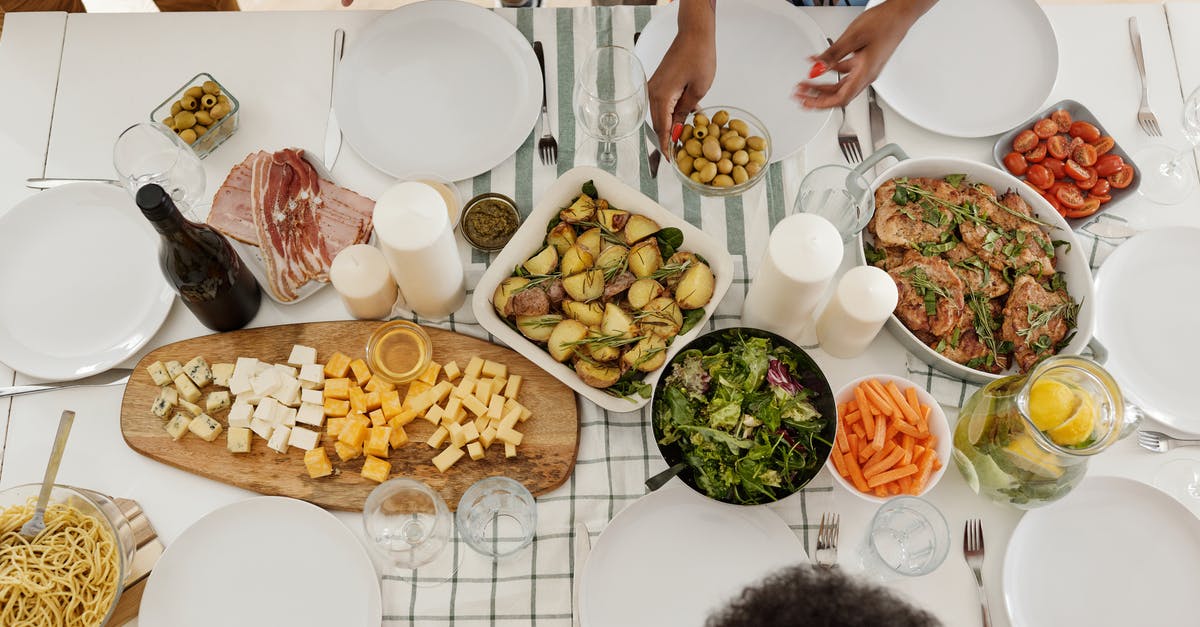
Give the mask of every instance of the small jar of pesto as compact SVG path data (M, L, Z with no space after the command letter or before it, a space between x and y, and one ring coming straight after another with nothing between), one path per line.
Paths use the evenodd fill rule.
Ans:
M464 208L460 220L459 227L464 237L471 246L481 251L492 252L502 249L521 225L521 217L513 200L501 194L495 193L484 193L471 199Z

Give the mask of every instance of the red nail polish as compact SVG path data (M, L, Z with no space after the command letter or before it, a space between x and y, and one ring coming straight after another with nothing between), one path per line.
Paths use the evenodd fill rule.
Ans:
M812 66L809 73L809 78L816 78L828 71L828 66L824 63L820 61L816 61Z
M674 142L678 142L682 134L683 128L683 124L677 121L672 128L671 141Z

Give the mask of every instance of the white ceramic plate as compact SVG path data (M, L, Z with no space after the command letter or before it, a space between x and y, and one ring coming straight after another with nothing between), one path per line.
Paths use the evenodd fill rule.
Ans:
M176 294L165 281L158 264L158 237L124 189L107 184L79 183L43 191L19 203L0 218L0 336L0 360L16 371L38 378L60 380L75 379L109 369L137 351L155 334L169 311Z
M746 586L783 567L808 561L803 545L786 523L768 507L732 505L716 502L680 485L671 485L644 496L619 513L604 530L582 569L579 601L583 627L604 627L622 625L702 625L710 613L724 606Z
M807 59L827 48L825 35L817 24L803 11L787 3L774 0L738 0L738 2L717 2L717 33L718 65L713 84L700 104L737 107L746 110L763 121L773 140L772 162L783 160L793 155L816 136L831 117L831 110L804 110L792 97L796 84L806 78L810 64ZM643 30L635 51L649 78L658 66L677 33L678 6L678 1L659 10Z
M1200 306L1200 294L1194 288L1196 282L1181 281L1181 276L1190 276L1200 265L1200 229L1174 227L1141 233L1119 246L1104 262L1096 276L1096 338L1111 354L1105 365L1119 382L1128 398L1149 412L1152 417L1174 428L1194 434L1200 434L1200 422L1191 393L1196 383L1190 368L1180 366L1200 351L1200 334L1196 328Z
M402 179L434 177L449 181L465 179L487 171L511 156L527 138L540 112L542 90L541 73L530 43L514 26L493 12L458 0L430 0L401 7L381 16L352 41L335 79L333 105L346 140L364 159L382 171Z
M1089 627L1192 624L1200 613L1200 596L1195 594L1195 583L1200 580L1200 521L1181 504L1153 487L1129 479L1113 477L1090 477L1063 500L1024 514L1009 542L1002 572L1006 605L1014 627L1085 625Z
M346 526L325 510L299 500L277 497L256 497L221 508L204 516L170 544L150 575L141 603L139 623L142 627L257 627L283 624L289 627L379 627L382 617L379 579L365 548Z
M1021 123L1042 108L1054 85L1058 69L1058 49L1055 32L1037 0L940 0L912 27L874 83L875 89L897 113L925 129L955 137L981 137L999 134ZM872 0L868 6L877 6L884 0Z
M576 198L585 182L592 179L601 198L607 199L612 206L651 218L662 227L676 227L682 231L684 238L681 250L697 253L708 261L716 279L713 297L705 308L705 316L689 332L675 338L667 352L667 363L684 346L701 333L732 282L733 262L728 250L710 236L604 170L585 166L569 170L544 192L540 201L509 242L498 254L480 280L473 294L472 305L474 314L482 327L502 342L604 409L619 412L635 411L648 403L648 398L619 398L585 384L569 365L554 361L543 347L527 339L499 317L491 303L496 286L512 274L512 270L541 249L549 221ZM652 389L664 369L660 368L643 379Z

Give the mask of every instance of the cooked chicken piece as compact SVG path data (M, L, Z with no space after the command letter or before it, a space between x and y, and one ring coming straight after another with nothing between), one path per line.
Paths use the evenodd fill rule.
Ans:
M941 337L951 332L960 322L965 308L963 283L947 262L940 257L924 257L915 251L908 251L901 263L889 272L897 284L899 295L896 314L903 323L919 337L928 342L930 336ZM926 303L927 294L933 303L934 315L929 315Z
M509 305L513 314L521 316L535 316L548 314L550 310L550 299L545 291L540 287L532 287L513 294L509 301Z
M603 293L603 299L609 300L627 290L638 278L630 271L623 271L615 276L606 283Z
M989 366L986 361L991 351L980 338L975 327L975 314L968 306L964 312L959 324L950 334L929 344L931 348L945 357L957 363L965 365L974 360L970 367L993 373L999 373L1007 367L1008 355L999 355L993 358Z
M982 222L966 220L960 224L959 229L964 243L985 262L995 269L1015 268L1038 276L1051 276L1055 273L1053 257L1046 252L1044 246L1049 246L1049 239L1036 224L1022 219L1013 213L1030 216L1031 212L1028 206L1016 193L1009 192L999 199L1004 208L994 202L995 190L985 185L980 184L963 190L964 197L975 205Z
M988 298L994 298L1008 293L1010 288L1000 272L991 268L989 264L985 263L971 250L964 245L960 244L943 254L963 281L968 293L981 292Z
M1003 322L1000 332L1000 338L1014 343L1014 358L1021 371L1025 372L1043 358L1054 354L1055 348L1066 336L1070 328L1063 315L1074 307L1068 296L1060 291L1047 291L1031 276L1021 275L1016 281L1008 297L1003 313Z
M881 246L875 249L884 255L883 259L876 261L873 265L886 271L890 271L901 263L908 249L897 247L891 247Z
M908 247L912 244L941 241L943 234L954 227L953 217L947 209L927 199L911 200L902 205L895 201L896 179L885 181L875 192L876 211L868 225L869 231L875 235L877 245L893 247ZM961 192L940 179L922 178L912 178L909 183L951 203L958 204L962 201Z

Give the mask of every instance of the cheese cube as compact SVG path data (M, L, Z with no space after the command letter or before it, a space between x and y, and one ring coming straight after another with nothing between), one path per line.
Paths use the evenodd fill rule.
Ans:
M368 434L368 427L364 424L360 422L351 420L346 423L343 427L338 436L338 441L354 447L360 447Z
M437 425L442 419L445 414L443 408L437 405L433 405L425 413L423 417L432 424Z
M491 424L491 420L486 414L477 418L472 424L476 427L477 432L481 432L487 428Z
M232 453L249 453L251 449L251 432L248 428L236 427L230 427L227 433L227 449Z
M394 449L406 444L409 440L408 436L404 428L394 420L388 425L390 429L389 441L389 445Z
M413 412L417 415L423 415L435 402L435 398L432 397L432 390L428 392L420 395L414 399L407 409Z
M422 381L416 380L410 383L405 395L403 403L403 407L411 407L413 401L429 390L433 389L433 386Z
M227 419L230 428L249 428L253 415L254 407L244 403L234 403L229 412Z
M349 401L352 410L357 412L364 413L368 412L366 398L366 394L359 386L352 386L349 390Z
M153 402L151 410L153 414L162 419L167 419L174 405L168 402L168 401L161 393Z
M181 397L189 402L194 403L200 399L201 393L198 387L184 374L182 373L174 378L174 383Z
M253 392L253 388L251 384L251 376L239 373L236 373L230 378L228 387L231 393L236 396L240 396L244 394Z
M234 364L226 363L219 363L211 365L213 383L222 387L229 387L229 383L235 367Z
M458 422L458 415L459 411L462 407L462 399L457 397L451 397L447 402L444 409L443 416L455 422Z
M454 388L453 384L443 381L435 386L427 394L431 399L433 404L439 404L446 400Z
M489 360L485 360L482 369L483 376L492 377L507 377L507 367L503 364Z
M363 454L361 446L351 446L340 441L334 443L335 452L341 461L345 462L359 457Z
M370 420L373 427L383 426L388 423L388 419L381 409L377 409L369 413Z
M522 423L532 416L531 410L522 406L520 409L521 414L519 419Z
M292 367L285 364L275 364L271 367L276 370L282 378L296 378L299 372L297 368Z
M481 460L484 456L484 450L479 442L470 442L467 446L467 452L472 460Z
M261 438L269 440L275 428L275 424L271 422L265 421L258 418L252 418L250 425L250 429Z
M496 431L494 427L488 427L479 435L479 442L485 450L492 444L495 439Z
M300 367L298 378L303 388L316 390L323 388L325 380L325 374L323 368L318 364L307 364Z
M411 409L406 409L391 418L392 421L396 421L402 425L406 425L414 420L418 416L417 412Z
M279 387L281 380L279 372L272 367L255 375L251 379L251 385L254 393L263 396L267 396L273 393Z
M367 414L368 412L380 409L382 404L381 393L377 391L375 392L366 392L364 399Z
M422 374L417 379L424 382L432 386L437 383L437 379L442 367L441 365L432 361Z
M508 379L506 387L504 391L505 396L511 399L516 399L520 389L523 379L520 375L513 374Z
M178 406L194 417L204 413L204 411L200 406L183 399L179 399Z
M436 449L441 447L441 446L449 436L449 432L445 426L439 426L429 438L426 443L431 447Z
M501 428L497 430L496 438L501 441L516 446L520 445L524 435L522 433L510 428L509 429Z
M364 387L364 390L368 392L378 392L382 393L394 390L396 389L396 385L380 377L372 377Z
M505 442L504 446L505 454L505 458L512 458L517 456L517 447L514 443Z
M276 425L268 442L268 447L279 453L286 453L291 430L289 427L282 425Z
M212 372L210 367L206 360L202 357L196 356L184 366L184 373L200 388L204 387L212 382Z
M460 423L466 418L467 414L467 410L460 406L456 414L453 419L454 422L458 422Z
M331 475L333 471L332 465L324 447L316 447L305 452L304 459L304 463L310 478L318 478Z
M280 406L275 413L276 423L291 427L296 425L297 411L295 408L284 406Z
M302 402L295 418L295 422L321 427L325 420L324 408L321 404Z
M463 447L466 443L465 433L460 425L456 423L452 423L444 428L447 429L452 446L459 448Z
M391 469L391 464L384 460L376 457L368 456L363 465L361 471L361 475L365 478L381 483L387 480Z
M156 361L146 368L151 378L156 385L162 386L171 383L172 379L163 363L160 361Z
M273 424L281 422L276 416L278 410L282 407L277 400L268 397L261 400L253 413L253 417Z
M464 376L459 382L457 386L452 390L451 395L457 398L464 398L473 394L476 382L476 379Z
M354 377L356 382L360 387L366 385L368 381L372 378L372 374L368 366L364 360L360 358L353 360L350 364L350 369Z
M160 388L159 397L164 399L169 405L174 406L178 404L180 400L178 390L174 386L170 387L164 387Z
M220 434L223 430L222 425L206 414L201 414L193 419L189 424L188 429L193 433L202 439L208 442L214 441Z
M477 380L473 395L486 405L492 396L492 379L486 379Z
M232 406L232 400L228 391L211 392L207 397L205 406L209 414L217 413Z
M324 373L327 378L345 378L350 369L351 358L339 352L335 352L324 366Z
M175 379L184 373L183 365L178 361L171 360L165 363L164 365L168 372L168 373L172 380Z
M448 447L432 459L433 463L438 470L443 473L447 470L466 454L462 449L451 446L452 447Z
M264 397L251 391L235 395L235 402L241 402L256 406Z
M363 426L369 429L371 426L371 421L366 415L356 412L352 412L347 415L347 424L354 423L359 423Z
M163 426L174 441L180 440L188 431L189 426L193 418L183 413L177 413Z
M507 383L507 379L503 377L497 377L492 379L493 384L491 391L492 395L501 395Z
M336 379L328 379L324 380L323 396L326 400L331 399L349 400L350 380L346 378L338 378Z
M475 423L471 422L466 422L462 427L462 431L466 442L469 443L479 439L480 433Z
M282 378L279 386L272 395L282 404L292 407L298 407L301 401L300 396L301 387L299 382L293 378Z
M315 348L299 345L294 345L291 350L287 363L294 366L299 367L306 365L312 365L316 363L316 358L317 352Z
M319 405L323 405L324 396L322 390L310 389L302 389L300 395L301 403L306 403Z
M295 427L291 429L288 442L289 446L297 447L306 451L312 450L318 447L320 440L320 433L301 427Z
M444 366L443 367L443 372L446 379L452 382L459 378L462 373L458 365L455 361L452 361Z
M364 452L368 455L379 457L387 457L389 453L390 437L391 428L387 426L377 426L370 429L368 437L364 444Z
M505 429L510 429L514 427L519 419L520 413L518 409L514 408L504 415L499 424L498 431L502 431Z
M344 400L339 400L330 398L326 398L323 406L326 416L330 416L334 417L341 416L346 416L350 410L350 405L348 401Z
M333 438L337 438L344 426L349 420L346 418L343 417L339 418L329 418L326 424L326 431L329 436Z
M381 392L381 410L390 418L400 414L403 410L403 406L398 391L394 390Z
M477 399L475 396L468 396L463 399L462 404L464 407L476 416L482 416L488 411L488 407Z
M472 379L477 379L479 378L484 365L484 361L481 357L475 356L470 359L470 360L464 371L464 377Z
M502 414L505 401L505 397L498 394L492 396L487 409L486 416L491 419L498 419L502 418Z
M256 369L259 362L256 358L250 357L240 357L236 359L233 373L231 378L244 377L248 380L256 374Z

